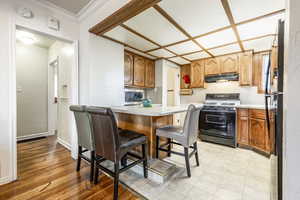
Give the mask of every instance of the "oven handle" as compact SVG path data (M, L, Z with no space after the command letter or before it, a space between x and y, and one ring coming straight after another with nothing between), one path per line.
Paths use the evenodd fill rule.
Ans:
M226 125L227 123L226 119L225 122L226 123L219 122L215 122L208 120L208 116L218 117L221 115L214 115L208 114L210 115L206 114L205 117L205 122L208 123L222 125Z

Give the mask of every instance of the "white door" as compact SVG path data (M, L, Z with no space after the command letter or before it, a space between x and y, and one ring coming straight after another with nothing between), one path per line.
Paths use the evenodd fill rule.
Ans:
M57 129L58 129L57 125L58 115L58 78L59 58L57 57L56 59L52 61L49 65L48 74L49 74L48 81L48 116L49 120L48 125L49 129L48 131L53 134L57 133Z
M180 69L175 67L168 67L167 74L167 106L176 106L180 105ZM180 123L180 114L175 114L174 117L173 122L174 120L174 125L179 125Z

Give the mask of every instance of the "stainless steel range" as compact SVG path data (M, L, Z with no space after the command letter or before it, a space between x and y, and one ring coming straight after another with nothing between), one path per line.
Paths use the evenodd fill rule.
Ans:
M199 125L200 132L199 136L202 141L206 141L226 145L236 147L236 106L240 104L240 93L228 93L226 94L207 94L205 102L200 114Z

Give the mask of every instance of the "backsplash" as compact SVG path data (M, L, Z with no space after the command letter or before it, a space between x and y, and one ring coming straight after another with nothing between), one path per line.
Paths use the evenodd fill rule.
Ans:
M206 88L204 89L193 89L193 95L187 96L181 96L181 104L184 104L196 102L204 102L205 100L205 95L208 93L240 93L241 104L264 104L264 94L258 94L257 91L257 87L241 87L239 86L239 82L225 82L221 83L210 83L206 84Z

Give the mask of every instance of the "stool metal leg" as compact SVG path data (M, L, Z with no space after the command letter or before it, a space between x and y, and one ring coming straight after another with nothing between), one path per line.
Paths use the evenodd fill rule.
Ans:
M90 168L91 166L90 173L90 181L93 182L94 172L95 165L94 167L95 161L95 152L93 151L91 151L91 159Z
M171 149L171 140L172 139L168 138L168 151L167 156L170 157L171 155L171 151L170 153Z
M119 162L115 163L115 170L114 185L114 198L112 199L117 200L118 200L118 192L119 176L119 163L117 163Z
M78 146L78 153L77 166L76 170L79 171L80 171L81 159L82 151L82 147L80 146Z
M196 151L195 153L196 163L198 167L199 165L199 158L198 153L197 142L195 142L193 146L194 146L194 150Z
M188 147L184 147L184 151L186 164L187 173L188 177L191 177L190 165L189 160L189 148Z
M148 178L148 174L147 159L147 144L142 144L143 159L144 159L143 163L144 177L144 178Z
M159 158L159 136L156 136L156 158Z

